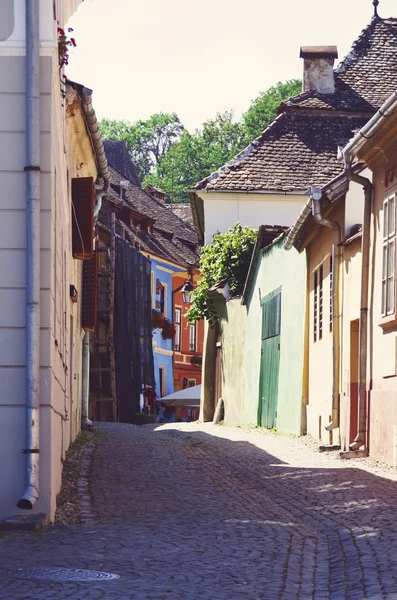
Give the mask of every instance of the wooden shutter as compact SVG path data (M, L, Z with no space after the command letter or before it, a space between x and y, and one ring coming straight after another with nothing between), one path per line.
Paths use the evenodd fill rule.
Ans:
M74 258L82 260L90 259L93 255L94 223L94 204L95 200L94 187L94 181L92 177L86 177L82 178L72 178L72 252Z
M83 262L83 280L82 303L82 327L88 331L93 332L95 329L97 314L98 281L98 252L94 252L92 258Z
M266 297L262 302L262 340L280 335L281 325L281 292L277 292L273 297Z

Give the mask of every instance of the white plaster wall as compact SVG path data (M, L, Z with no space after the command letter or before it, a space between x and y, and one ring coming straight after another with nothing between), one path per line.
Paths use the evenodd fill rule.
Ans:
M198 192L204 201L205 229L205 244L211 243L214 234L218 232L224 233L238 221L244 226L256 228L263 224L288 226L292 225L299 214L307 198L301 195L244 194L240 193L232 194L219 194L203 192Z
M70 303L69 284L76 286L81 299L82 264L71 257L71 218L70 178L78 175L74 157L66 152L63 102L60 93L57 50L54 40L50 49L41 48L41 199L40 346L40 497L32 512L45 512L51 520L54 516L57 496L61 484L62 464L67 448L80 428L81 398L82 331L80 320L81 305ZM3 459L0 464L0 518L19 513L16 504L24 491L25 463L21 450L25 445L25 407L26 341L25 328L26 274L25 157L25 60L23 54L24 23L23 2L15 0L15 28L8 42L0 42L0 390L0 449ZM50 40L55 30L51 0L41 0L41 38ZM66 14L78 5L77 0L63 2ZM69 328L73 317L73 333ZM82 176L97 174L82 172Z
M362 186L354 182L350 182L349 190L346 196L345 211L345 220L344 235L345 237L349 236L352 226L358 224L362 224L363 219L364 199L364 194ZM366 169L360 174L364 177L366 177L372 180L372 174L369 169Z
M40 0L40 38L43 43L55 45L57 41L56 22L53 17L53 0ZM25 0L14 0L14 28L12 33L4 44L17 46L24 45L25 37ZM61 23L66 22L73 14L82 0L56 0L56 19Z

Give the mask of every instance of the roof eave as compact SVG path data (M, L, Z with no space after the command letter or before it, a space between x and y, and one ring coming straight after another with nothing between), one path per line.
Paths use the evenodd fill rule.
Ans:
M195 191L191 191L189 194L194 226L197 234L199 244L202 245L204 244L205 227L204 212L204 204L202 199Z

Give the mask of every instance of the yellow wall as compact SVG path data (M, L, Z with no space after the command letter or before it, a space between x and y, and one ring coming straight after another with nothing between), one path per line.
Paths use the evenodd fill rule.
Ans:
M391 462L395 461L394 440L394 433L397 427L397 390L396 367L397 322L395 316L382 318L381 311L382 246L383 242L383 204L384 198L397 190L396 184L385 189L385 166L380 166L374 173L374 187L373 216L371 226L371 249L370 258L371 262L370 299L370 325L368 361L368 378L371 390L369 396L369 415L370 419L369 446L371 455L375 458ZM392 161L388 165L397 163L397 154Z
M309 301L309 329L308 333L309 339L309 402L307 406L307 432L315 438L328 442L329 437L324 430L325 425L330 421L332 402L332 335L329 331L329 300L330 296L329 273L329 263L332 246L332 230L326 227L320 227L317 233L308 248L308 279ZM323 336L314 343L313 325L314 321L314 271L318 269L323 263ZM328 217L334 219L337 215L333 215Z

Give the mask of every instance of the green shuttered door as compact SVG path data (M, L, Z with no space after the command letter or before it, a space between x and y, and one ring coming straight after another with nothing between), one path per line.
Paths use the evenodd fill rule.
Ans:
M262 299L262 333L261 356L260 390L259 397L259 424L268 428L276 427L278 385L280 348L281 312L281 288Z

